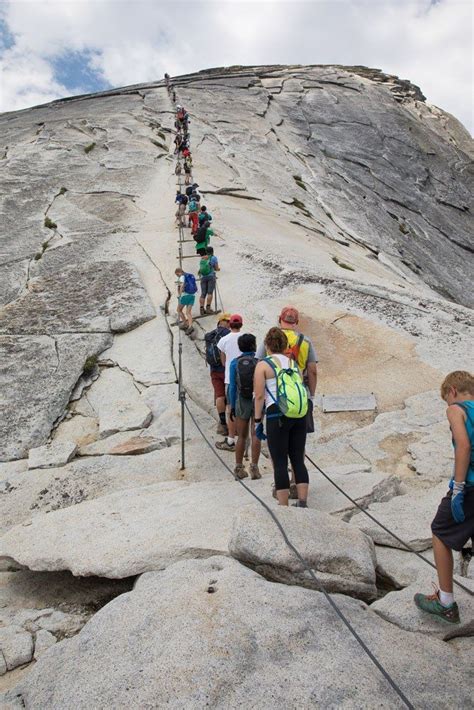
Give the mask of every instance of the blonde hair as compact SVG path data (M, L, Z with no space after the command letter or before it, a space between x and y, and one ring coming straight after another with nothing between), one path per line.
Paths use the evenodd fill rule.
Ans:
M448 374L441 385L441 397L445 401L451 387L455 388L459 393L469 393L470 395L474 395L474 376L470 373L466 371L454 371Z

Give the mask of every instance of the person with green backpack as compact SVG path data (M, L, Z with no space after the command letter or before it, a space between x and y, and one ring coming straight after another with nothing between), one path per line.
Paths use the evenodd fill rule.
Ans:
M220 270L217 257L208 252L200 259L199 269L198 273L201 278L200 314L201 315L211 314L213 313L211 305L216 283L216 274L215 272Z
M293 467L298 495L297 507L307 507L309 480L308 472L305 463L305 449L307 429L306 424L306 416L308 408L308 394L297 366L293 359L284 354L288 347L287 335L279 328L275 327L269 330L265 338L265 346L268 356L260 360L255 370L254 383L256 436L261 440L268 439L268 446L273 465L277 500L280 505L288 506L290 482L288 472L288 457ZM263 421L264 407L266 418L266 436Z

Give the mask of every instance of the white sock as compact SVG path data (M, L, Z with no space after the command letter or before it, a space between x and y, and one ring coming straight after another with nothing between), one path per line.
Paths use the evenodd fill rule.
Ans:
M235 440L234 437L227 436L227 441L228 445L233 445L235 444Z
M445 592L440 589L439 592L439 596L440 602L442 606L447 607L451 606L454 602L454 594Z

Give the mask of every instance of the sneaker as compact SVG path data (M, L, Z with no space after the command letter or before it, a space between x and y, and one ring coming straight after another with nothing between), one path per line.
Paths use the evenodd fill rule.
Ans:
M252 480L256 480L261 479L261 476L258 465L256 464L251 463L249 469L250 472L250 476Z
M437 590L433 595L427 595L419 593L415 594L414 601L418 608L428 613L438 617L449 623L454 624L460 623L459 609L457 604L455 601L451 606L446 607L441 604L439 598L439 591Z
M190 334L194 333L194 327L192 326L185 328L185 334L188 335L192 335Z
M307 503L308 502L299 500L297 501L299 502L292 504L292 507L304 508L308 508Z
M210 306L207 306L205 310L205 313L208 315L213 315L214 313L214 312Z
M201 316L205 316L206 314L206 312L203 306L201 306L200 309L200 314Z
M289 494L289 498L293 500L298 500L298 495L297 490L296 483L290 483Z
M216 448L222 450L234 452L235 450L235 443L231 445L229 444L228 443L226 438L224 441L215 443Z
M237 464L234 469L234 475L236 479L243 479L249 476L243 464Z
M216 433L225 437L229 436L228 435L228 429L227 425L220 422L219 422L216 429Z

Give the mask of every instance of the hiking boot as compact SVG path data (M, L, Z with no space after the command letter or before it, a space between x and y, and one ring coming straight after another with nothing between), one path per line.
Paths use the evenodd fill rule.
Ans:
M237 464L234 469L234 477L237 479L243 479L249 476L243 464Z
M217 449L222 450L228 451L235 452L235 443L231 445L229 444L228 443L226 438L224 441L220 442L216 442L215 445Z
M182 330L186 330L188 327L187 323L180 322L182 323L179 324L179 328Z
M190 326L185 329L185 334L189 336L190 335L193 333L194 333L194 327L192 326Z
M289 498L293 500L298 500L298 495L297 488L295 483L290 483L289 492Z
M256 464L251 463L249 469L250 472L250 476L252 480L256 480L261 479L261 476L258 465Z
M216 433L223 436L227 437L228 435L228 429L227 425L220 422L217 426Z
M454 624L460 623L459 609L457 604L455 601L451 606L446 607L441 604L439 598L439 589L433 595L427 595L419 593L415 594L414 599L416 606L420 609L449 623Z
M200 306L200 314L201 316L205 316L206 315L206 311L204 307L202 306Z
M304 508L308 508L307 503L306 501L298 500L298 502L293 504L292 503L292 507Z
M213 315L214 313L211 306L206 306L206 307L205 311L207 315Z

